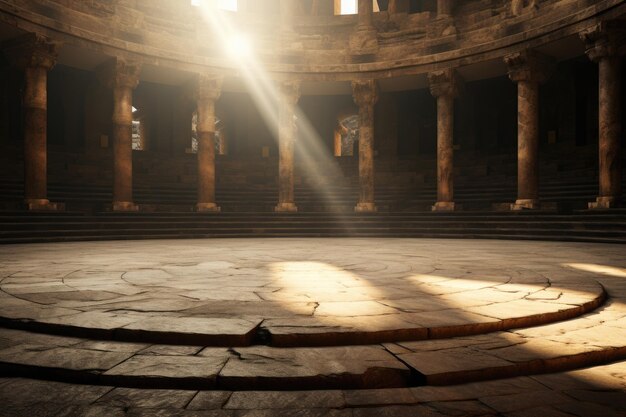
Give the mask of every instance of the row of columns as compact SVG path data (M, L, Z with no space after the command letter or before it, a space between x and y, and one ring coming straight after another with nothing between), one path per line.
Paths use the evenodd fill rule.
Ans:
M619 23L603 22L581 33L581 38L586 44L588 57L599 65L599 195L594 202L589 202L589 208L610 209L620 205L622 176L620 140L621 130L621 59L625 36ZM510 79L518 84L518 173L517 200L509 206L511 210L540 209L538 175L539 109L539 85L547 80L554 66L551 59L534 51L526 50L504 56ZM453 101L458 92L458 79L453 69L429 73L431 93L437 98L438 135L437 160L438 182L437 189L438 199L433 207L433 211L450 211L455 209L453 197Z
M63 204L50 202L47 197L47 75L56 63L58 45L42 35L30 33L5 44L4 52L12 64L24 72L24 86L22 99L24 142L24 201L28 210L60 210L64 208ZM112 118L113 168L113 200L111 210L116 211L138 211L138 206L133 202L132 165L132 152L133 90L137 87L142 65L116 58L98 68L98 77L112 92L113 101ZM195 88L198 117L198 196L197 211L220 211L215 202L215 103L221 93L221 81L219 77L200 75Z
M26 206L31 210L61 209L62 205L50 202L47 197L47 161L46 138L47 114L47 73L56 63L57 45L41 35L28 34L6 45L5 53L13 64L24 71L25 84L22 102L24 117L24 193ZM623 43L623 32L610 23L603 22L581 33L581 37L586 43L588 57L599 65L599 195L589 208L613 208L619 204L621 196L621 158L620 47ZM511 205L512 210L539 208L538 177L538 143L539 85L548 78L553 64L549 58L533 51L525 50L504 57L510 77L518 85L518 197ZM112 134L113 138L113 211L135 211L139 208L133 203L132 182L132 95L139 82L140 65L115 58L99 70L100 79L112 90L113 100ZM454 99L458 94L462 82L453 68L429 73L430 92L437 100L437 198L433 211L454 211L453 154ZM200 75L194 88L198 115L198 194L197 211L220 211L215 201L215 104L220 96L222 81L218 76ZM352 81L353 97L359 109L359 200L355 208L356 212L375 212L374 191L374 110L378 97L377 81L370 79ZM294 146L297 133L295 109L300 96L300 81L282 81L278 87L279 135L279 196L276 212L297 212L294 196Z

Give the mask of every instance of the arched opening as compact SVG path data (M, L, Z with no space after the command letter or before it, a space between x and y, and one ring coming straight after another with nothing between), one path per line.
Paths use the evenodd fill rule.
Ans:
M355 144L358 140L359 136L359 118L357 112L350 112L348 113L342 113L337 119L337 125L334 132L334 154L336 157L345 156L355 156Z
M358 13L358 0L334 0L334 15L349 15ZM376 12L381 11L377 0L372 0L373 4L373 11Z
M238 11L238 0L191 0L191 5L197 7L201 6L203 3L208 2L212 3L220 9L234 12Z
M132 110L133 114L132 129L132 149L137 151L141 151L146 149L145 123L142 123L142 113L140 110L133 106Z

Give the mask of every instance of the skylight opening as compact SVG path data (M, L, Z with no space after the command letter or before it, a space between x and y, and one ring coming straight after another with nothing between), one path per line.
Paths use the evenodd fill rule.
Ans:
M191 5L195 7L199 7L204 3L212 3L220 9L228 11L236 12L238 9L238 0L191 0Z

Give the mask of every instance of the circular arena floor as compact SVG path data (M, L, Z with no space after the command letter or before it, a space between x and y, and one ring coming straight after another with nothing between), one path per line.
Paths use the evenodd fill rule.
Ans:
M392 239L230 239L220 240L109 242L6 246L0 256L0 316L6 322L20 322L46 330L89 329L92 335L104 336L114 330L116 340L150 339L154 341L225 346L243 346L261 342L275 346L312 346L374 343L455 336L546 323L577 316L598 306L604 300L604 288L590 276L589 268L622 261L623 247L535 242L511 242Z
M5 245L0 255L0 371L8 375L101 385L187 389L262 390L388 388L448 384L561 371L626 359L626 265L623 246L605 244L423 239L307 239L227 239L138 241Z

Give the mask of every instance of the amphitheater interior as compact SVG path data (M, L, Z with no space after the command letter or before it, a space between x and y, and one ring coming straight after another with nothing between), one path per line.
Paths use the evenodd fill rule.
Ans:
M0 0L0 416L338 416L626 416L626 203L623 197L626 100L626 0Z

